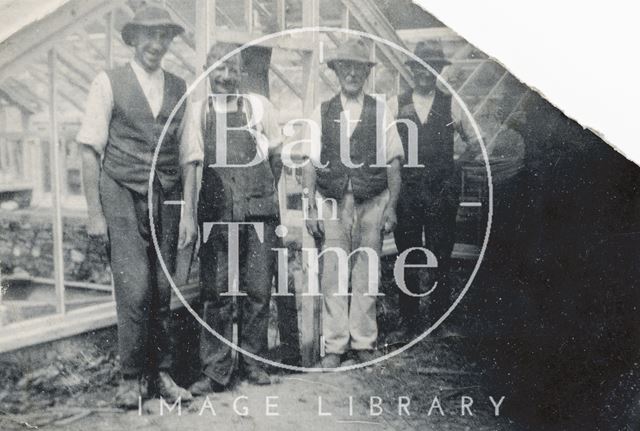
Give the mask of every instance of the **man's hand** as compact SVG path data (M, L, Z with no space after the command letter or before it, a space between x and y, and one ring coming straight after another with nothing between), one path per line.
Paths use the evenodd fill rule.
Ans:
M198 234L195 219L194 217L185 215L180 219L179 229L178 248L182 249L193 244L197 240Z
M394 231L397 225L397 217L395 208L388 204L383 213L383 229L384 234L388 234Z
M106 222L104 217L102 213L88 217L87 226L87 234L91 237L95 238L106 239L107 235L107 231Z
M318 220L318 214L316 208L308 208L307 215L306 226L308 233L316 239L322 239L324 235L324 225L322 220Z

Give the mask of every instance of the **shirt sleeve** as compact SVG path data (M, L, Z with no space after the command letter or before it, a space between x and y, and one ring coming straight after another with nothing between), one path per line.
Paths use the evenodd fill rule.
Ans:
M455 98L452 98L452 106L451 110L452 114L452 119L455 130L460 136L466 145L470 145L478 142L478 137L474 129L470 118L466 114Z
M395 122L396 117L391 110L393 106L386 105L385 110L385 115L386 143L386 149L387 163L388 163L397 158L402 162L405 156L401 140Z
M392 116L393 120L396 120L398 116L398 108L399 104L397 95L393 97L389 98L387 101L387 107L389 111Z
M263 105L263 117L261 121L262 127L262 131L268 140L270 153L278 152L280 151L283 140L282 132L277 120L277 113L273 104L267 99L263 97L259 98Z
M386 131L386 153L387 163L396 158L404 161L404 150L394 121L394 117L389 109L389 106L385 106L384 122ZM312 160L313 164L321 164L321 138L320 133L312 134L309 123L305 127L305 139L307 143L302 154ZM321 110L319 105L311 115L310 121L318 127L321 127Z
M202 135L202 109L203 103L200 101L190 100L187 104L186 110L181 125L182 131L180 141L180 164L183 166L190 163L203 163L204 157L204 139Z
M113 94L109 78L105 72L101 72L94 80L91 85L86 102L84 114L81 127L76 137L77 143L88 145L95 149L98 154L102 154L106 146L108 139L109 126L113 108Z
M308 122L304 124L304 145L302 145L301 155L304 157L309 158L314 164L319 165L321 160L321 108L319 104L313 111L310 118L307 119ZM312 133L312 125L317 129L316 133Z

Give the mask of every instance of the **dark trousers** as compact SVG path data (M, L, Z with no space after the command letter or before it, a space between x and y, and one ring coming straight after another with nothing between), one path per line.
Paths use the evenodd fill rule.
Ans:
M431 304L429 314L439 318L449 304L449 289L447 282L455 236L456 218L459 200L457 187L447 181L434 181L419 190L403 190L397 209L398 225L394 232L395 242L399 253L414 247L424 247L433 252L439 262L437 268L428 268L429 290L437 280L438 286L428 297ZM419 314L420 298L409 296L399 290L399 304L401 319L411 327L416 327L421 321ZM405 282L409 291L420 294L420 272L425 268L405 268ZM415 251L408 254L406 264L426 264L426 257L423 253Z
M164 200L179 200L181 193L179 184L172 190L164 191L157 180L153 188L153 206L149 208L147 195L137 193L118 183L103 171L100 178L100 198L108 230L111 267L114 281L118 331L118 345L122 372L125 377L132 377L161 370L169 370L173 364L169 343L168 324L170 313L171 287L159 263L157 254L151 237L149 211L153 211L155 228L161 255L169 271L174 273L180 215L180 206L164 205Z
M288 364L299 364L301 360L301 354L299 338L298 316L294 281L292 277L288 277L288 296L276 296L275 301L277 309L279 338L280 342L280 351L281 361Z
M268 345L267 337L269 317L269 309L276 253L272 248L278 247L278 240L275 234L277 220L274 218L266 220L256 220L264 224L264 235L262 243L253 225L240 225L239 230L239 290L247 296L236 296L236 306L234 306L234 297L221 295L228 291L229 253L228 225L213 225L208 240L200 247L201 277L201 287L203 302L203 318L209 326L225 339L232 343L234 314L238 325L238 342L240 347L248 352L262 357L267 353ZM203 328L200 344L200 351L204 374L223 385L229 384L234 367L231 347ZM260 366L254 359L243 357L246 366Z

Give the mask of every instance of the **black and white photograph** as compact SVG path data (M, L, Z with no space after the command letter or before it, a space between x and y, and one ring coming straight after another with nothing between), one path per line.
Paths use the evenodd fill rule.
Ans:
M615 147L622 137L573 118L571 109L524 78L431 11L428 1L392 0L0 0L0 431L8 430L414 430L507 431L640 430L640 167ZM616 56L593 48L588 67L603 68L601 83L616 77ZM594 89L588 103L605 103Z

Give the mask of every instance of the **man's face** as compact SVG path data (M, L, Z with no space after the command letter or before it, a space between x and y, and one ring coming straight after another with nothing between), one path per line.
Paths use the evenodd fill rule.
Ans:
M356 97L361 93L372 66L366 63L352 61L335 61L335 71L337 76L343 93L347 96L352 97Z
M434 89L436 84L436 75L430 72L427 68L422 65L417 63L413 63L410 67L413 76L415 88L418 92L427 93ZM437 73L441 73L441 68L437 67L433 67Z
M139 27L136 32L133 42L135 50L135 58L142 67L148 72L152 72L160 68L162 59L167 52L174 35L172 31L165 27Z
M218 63L214 69L213 68L209 74L209 80L211 89L214 94L228 94L237 92L240 84L241 74L241 64L239 56L233 56L224 62ZM216 59L209 59L207 68L218 61Z

